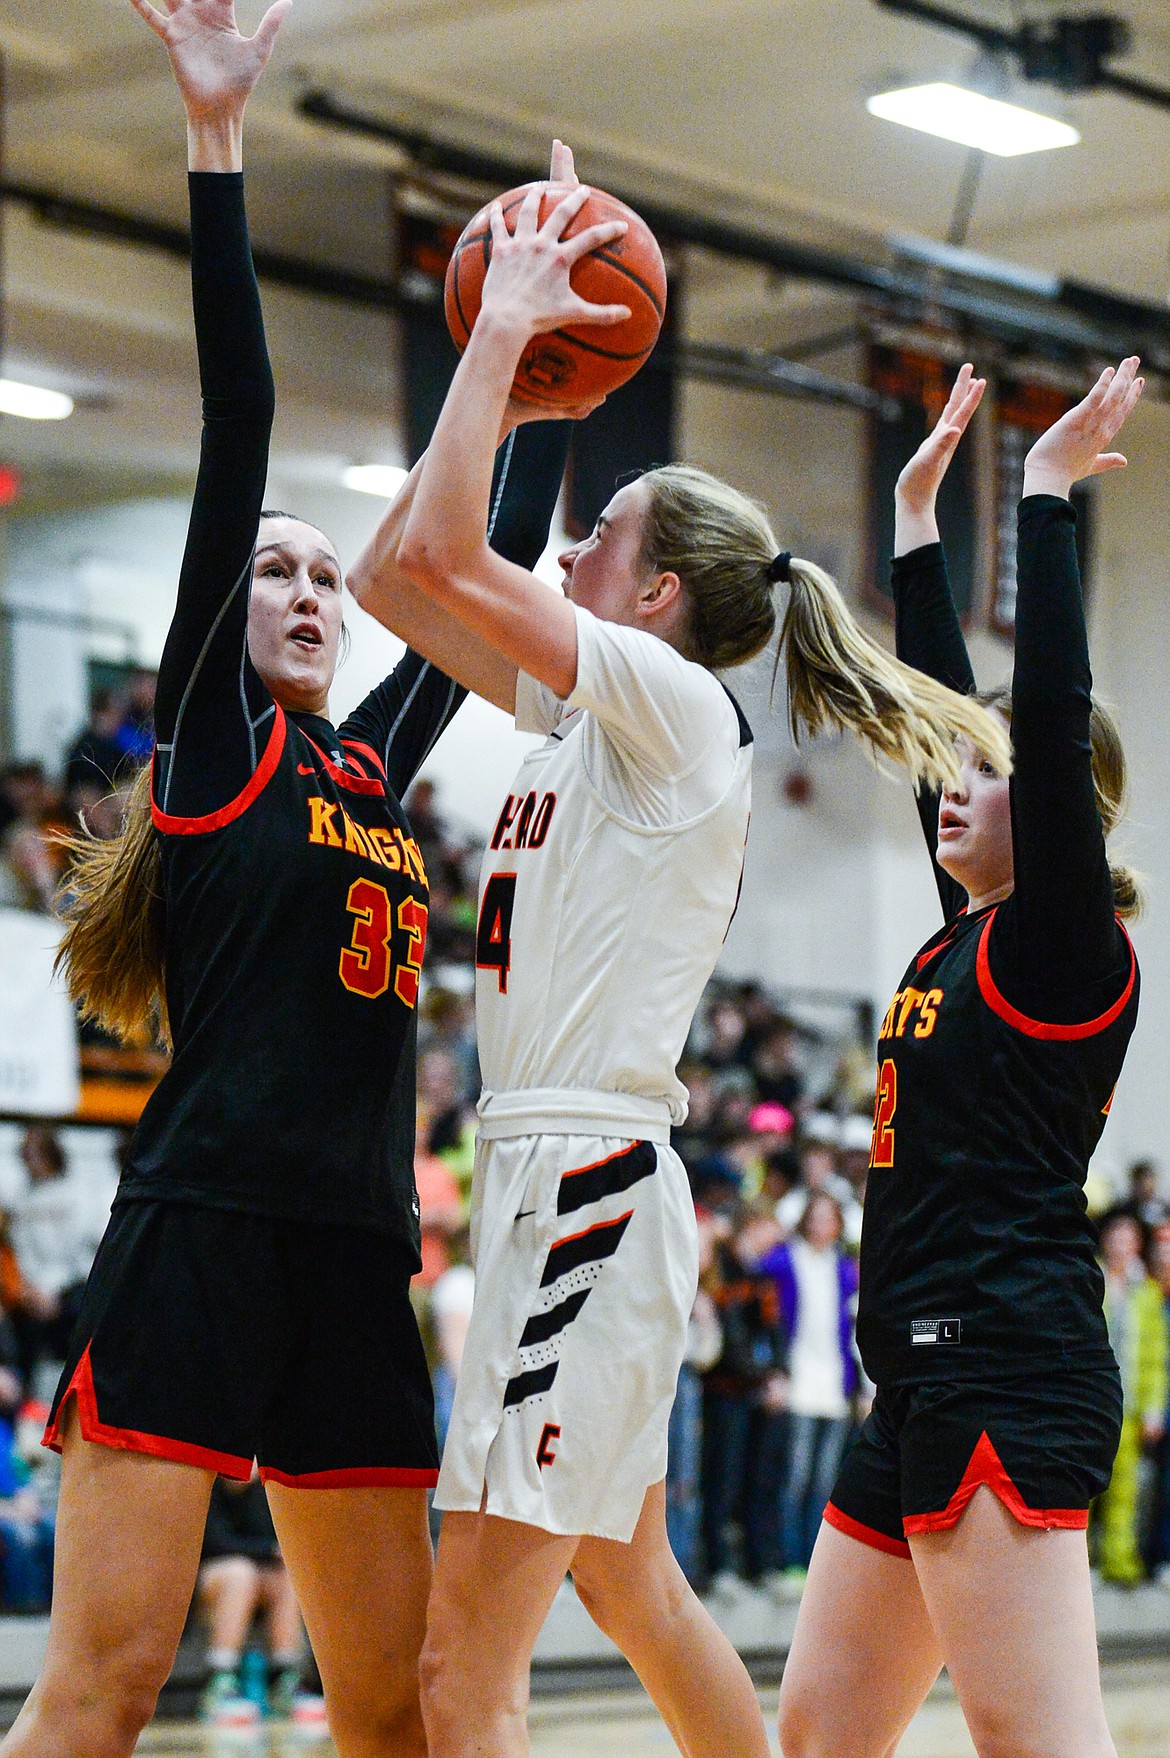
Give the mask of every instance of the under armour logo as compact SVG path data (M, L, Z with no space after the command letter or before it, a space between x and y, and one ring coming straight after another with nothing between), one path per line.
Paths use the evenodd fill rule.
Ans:
M557 1456L551 1449L550 1443L560 1438L561 1432L560 1424L545 1423L536 1454L536 1461L541 1469L554 1462Z

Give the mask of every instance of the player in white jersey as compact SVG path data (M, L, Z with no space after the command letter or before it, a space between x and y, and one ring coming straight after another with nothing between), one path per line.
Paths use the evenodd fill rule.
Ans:
M588 539L564 554L565 597L487 552L481 539L494 450L519 352L537 331L614 315L577 298L567 276L578 255L617 234L611 225L560 240L584 195L572 195L538 228L535 200L524 203L513 238L493 216L493 254L479 318L431 445L349 581L361 601L421 651L442 650L444 668L545 736L514 782L484 859L477 952L477 1019L484 1080L473 1204L477 1289L438 1491L444 1519L423 1664L424 1710L432 1758L512 1758L527 1752L528 1663L539 1628L568 1569L589 1612L626 1653L689 1758L763 1758L769 1748L755 1693L739 1658L691 1592L668 1549L664 1515L667 1423L697 1279L694 1213L683 1168L668 1143L687 1101L674 1068L736 903L749 810L751 731L713 671L761 652L775 630L774 585L792 583L785 632L791 707L805 725L850 725L921 774L950 772L952 733L987 723L981 712L892 661L860 633L828 578L777 550L762 509L702 472L669 466L619 490ZM571 158L561 148L552 179L573 182ZM466 631L461 654L450 637L452 616Z

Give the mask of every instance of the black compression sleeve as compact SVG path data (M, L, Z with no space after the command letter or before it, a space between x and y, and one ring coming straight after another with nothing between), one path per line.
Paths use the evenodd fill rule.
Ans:
M974 693L976 683L948 580L942 543L930 543L892 561L892 585L895 603L896 650L899 658L938 681L963 694ZM934 875L945 917L949 919L964 905L966 893L937 863L937 846L939 795L937 790L920 789L916 796L917 809L934 868Z
M362 702L341 728L341 737L361 740L379 753L390 788L401 797L468 693L409 650L392 674ZM532 570L545 548L565 469L570 423L556 421L523 424L500 449L495 465L488 534L493 549L506 559Z
M998 914L990 945L993 973L1002 991L1029 1013L1054 1020L1094 1015L1101 997L1090 992L1086 1010L1077 1000L1095 986L1123 985L1129 974L1129 950L1116 922L1102 827L1095 800L1090 743L1091 674L1075 538L1075 513L1069 502L1054 496L1031 496L1020 504L1015 666L1012 695L1013 772L1011 794L1015 882L1011 900Z
M203 427L199 469L179 583L177 605L163 653L155 707L159 754L155 781L156 799L170 813L193 816L225 804L245 786L257 762L271 701L247 659L246 638L250 568L266 479L274 390L249 242L242 173L190 173L193 305L203 405Z

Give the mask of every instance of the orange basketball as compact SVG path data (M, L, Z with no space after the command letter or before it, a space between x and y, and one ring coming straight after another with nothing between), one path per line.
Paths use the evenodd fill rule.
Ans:
M563 234L568 238L592 225L619 218L627 223L628 232L582 258L571 270L571 286L581 297L598 304L624 303L632 316L617 326L570 326L534 336L520 357L512 392L520 400L534 404L569 406L595 401L632 377L652 351L662 324L666 302L666 273L661 251L646 223L624 203L601 191L591 189L589 198ZM482 286L490 260L492 244L488 203L468 224L454 248L445 279L445 308L448 327L458 349L463 352L480 309ZM514 231L519 208L532 184L509 191L500 198L508 231ZM540 223L567 191L563 186L547 185L539 208Z

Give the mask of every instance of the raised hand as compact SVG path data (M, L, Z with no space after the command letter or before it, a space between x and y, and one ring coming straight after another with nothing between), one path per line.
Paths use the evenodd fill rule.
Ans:
M900 473L895 492L895 550L899 556L938 539L935 506L938 492L955 451L986 390L986 379L975 378L972 365L964 364L961 368L939 421Z
M1087 397L1058 420L1033 446L1025 459L1024 495L1047 493L1066 498L1078 480L1127 466L1125 455L1108 450L1140 398L1146 382L1139 375L1140 358L1135 356L1126 358L1117 369L1106 368Z
M498 201L491 209L492 256L483 287L481 313L476 325L497 325L528 336L555 329L565 323L614 325L630 317L629 308L621 304L599 305L585 300L569 285L572 266L590 251L624 234L626 222L608 221L587 228L571 238L562 238L564 230L589 199L589 188L577 185L553 207L542 225L539 221L539 207L546 185L535 184L519 208L514 235L509 233Z
M292 4L292 0L274 0L252 37L243 36L237 27L233 0L163 0L163 11L146 0L131 0L133 7L164 43L191 123L219 121L240 116L267 63L280 27Z

